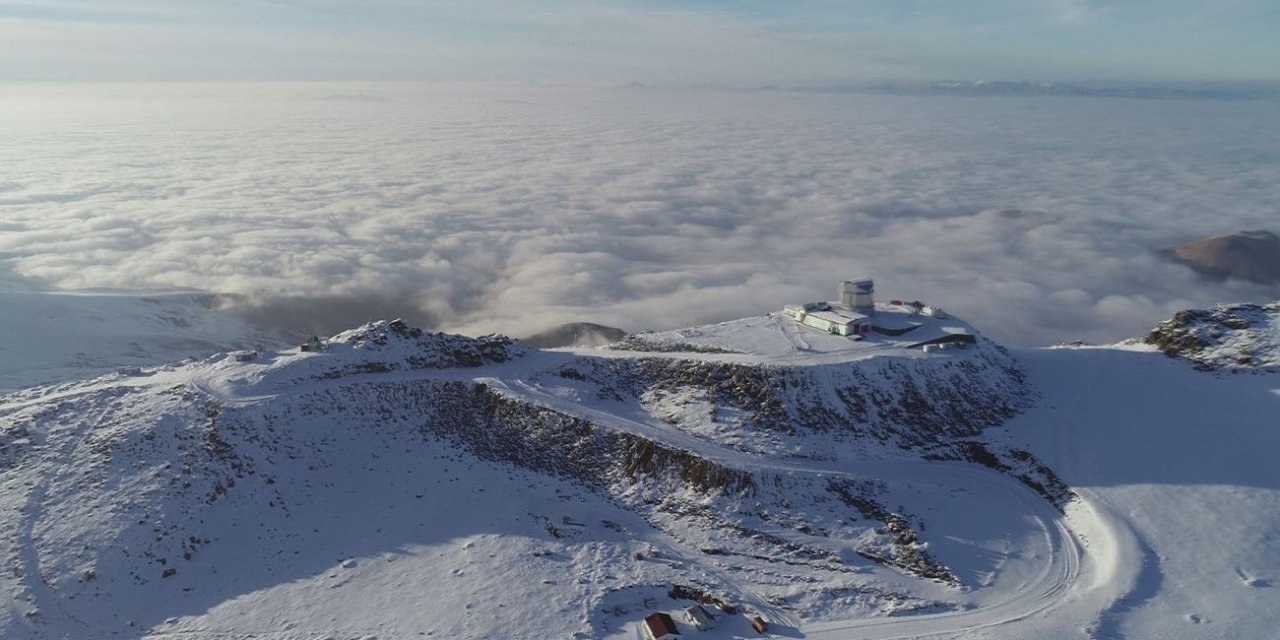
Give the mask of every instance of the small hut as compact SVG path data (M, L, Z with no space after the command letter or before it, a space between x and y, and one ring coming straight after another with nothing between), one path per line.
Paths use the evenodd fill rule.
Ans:
M768 628L767 622L761 616L756 616L751 619L752 628L759 633L763 634L767 632Z
M696 605L686 609L684 613L686 620L699 631L709 628L714 626L714 618L701 605Z
M681 637L674 621L668 614L659 612L650 615L644 618L643 629L646 640L679 640Z

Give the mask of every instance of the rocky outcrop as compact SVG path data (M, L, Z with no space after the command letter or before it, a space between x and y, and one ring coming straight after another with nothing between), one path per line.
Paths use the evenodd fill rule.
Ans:
M843 503L854 508L865 517L881 521L885 524L877 533L889 536L893 544L887 546L887 553L864 549L859 550L858 554L875 562L897 567L913 574L951 584L959 584L959 580L945 565L931 556L921 542L919 535L906 516L890 511L878 502L868 497L867 492L853 482L832 480L827 487L829 491L837 496Z
M682 451L624 431L603 429L585 419L509 398L480 383L416 381L412 382L357 385L337 391L320 392L307 405L318 407L346 404L364 413L420 416L422 432L449 440L482 458L509 463L545 473L571 478L596 488L623 491L631 484L656 483L666 490L693 489L706 495L748 495L756 489L750 472L725 467L687 451Z
M630 402L654 394L691 393L720 410L716 419L731 422L728 426L740 432L795 436L807 432L833 432L911 447L928 445L943 437L970 437L1011 417L1029 403L1031 393L1016 362L1005 350L984 341L968 357L942 362L920 359L874 358L850 364L793 367L665 358L582 359L560 372L563 376L596 383L601 397Z
M317 376L323 378L336 378L353 374L429 369L470 368L506 362L525 354L527 350L520 342L503 335L473 337L437 332L428 332L399 320L372 322L352 330L337 334L326 343L328 369Z
M944 461L948 460L970 462L978 464L1013 477L1061 511L1068 504L1079 496L1050 469L1029 452L1018 449L992 447L979 441L969 440L960 440L942 443L929 447L923 457L930 460Z
M1251 370L1280 368L1280 301L1268 304L1246 304L1222 305L1207 309L1181 311L1152 330L1142 341L1155 346L1168 356L1187 359L1203 369Z

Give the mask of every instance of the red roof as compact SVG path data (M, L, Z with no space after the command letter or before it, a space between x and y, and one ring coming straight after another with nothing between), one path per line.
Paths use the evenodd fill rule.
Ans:
M678 634L676 626L672 618L667 613L655 613L645 617L644 621L654 638L660 638L668 634Z

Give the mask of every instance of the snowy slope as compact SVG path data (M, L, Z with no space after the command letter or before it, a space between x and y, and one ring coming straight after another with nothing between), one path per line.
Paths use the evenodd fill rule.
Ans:
M0 282L0 393L35 385L93 377L123 366L157 365L192 356L201 356L231 348L243 348L272 340L233 315L218 311L215 296L197 292L51 292Z
M501 337L467 338L422 332L400 323L375 323L337 335L324 352L269 351L246 363L224 355L56 387L36 387L0 399L1 587L12 604L0 612L2 637L408 638L413 637L635 637L637 621L653 609L677 613L692 592L740 609L697 638L755 637L742 613L762 614L780 637L1251 637L1275 624L1277 556L1269 550L1280 527L1275 474L1267 464L1280 381L1272 374L1216 378L1182 361L1131 348L1007 351L987 341L925 353L903 334L850 342L768 316L638 338L610 348L536 351ZM975 331L959 320L921 322L918 336Z
M1033 382L1044 394L1037 407L1006 424L988 437L1032 450L1120 531L1121 549L1096 552L1111 563L1111 583L1121 593L1100 612L1078 608L1071 615L1098 638L1265 638L1280 621L1280 472L1275 462L1280 443L1280 374L1215 376L1159 354L1110 349L1056 349L1019 352Z

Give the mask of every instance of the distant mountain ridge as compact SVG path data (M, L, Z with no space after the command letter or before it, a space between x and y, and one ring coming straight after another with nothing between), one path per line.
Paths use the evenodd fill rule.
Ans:
M1237 278L1265 284L1280 283L1280 236L1265 230L1242 231L1210 237L1174 246L1164 250L1163 255L1188 266L1204 275L1216 278Z
M914 95L942 95L998 97L1078 97L1157 100L1259 100L1280 99L1280 85L1267 84L1211 87L1183 87L1158 85L1106 86L1088 86L1057 82L963 80L922 83L837 84L799 87L799 91L822 93L872 93Z
M521 339L523 343L531 347L541 349L582 346L600 346L621 340L627 335L625 331L621 329L589 322L574 322L557 326L531 335Z

